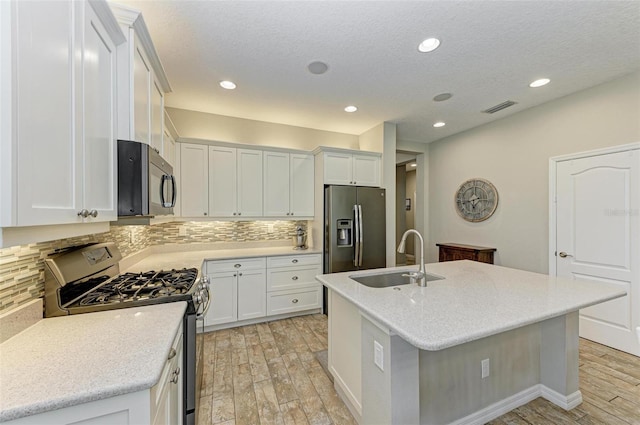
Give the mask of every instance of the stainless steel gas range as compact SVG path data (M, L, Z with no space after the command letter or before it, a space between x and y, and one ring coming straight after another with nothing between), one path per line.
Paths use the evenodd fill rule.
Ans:
M210 301L209 282L196 268L162 271L150 271L142 273L120 273L119 262L122 257L116 245L112 243L102 243L76 247L51 256L45 260L45 317L51 317L180 301L187 301L187 307L183 322L184 341L183 386L183 425L195 425L201 384L203 318L209 306Z

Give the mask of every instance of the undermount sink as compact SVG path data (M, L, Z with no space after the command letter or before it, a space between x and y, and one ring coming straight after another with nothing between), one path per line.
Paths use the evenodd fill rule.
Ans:
M414 270L406 270L402 271L382 273L378 274L372 274L361 276L353 275L348 277L366 286L376 288L382 288L401 285L405 285L410 283L410 278L407 276L403 276ZM426 282L444 279L443 277L426 273Z

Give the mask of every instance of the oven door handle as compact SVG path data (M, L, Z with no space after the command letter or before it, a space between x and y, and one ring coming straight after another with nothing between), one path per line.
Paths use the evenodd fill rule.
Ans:
M207 302L205 307L203 308L201 312L197 312L196 314L196 318L199 319L203 319L206 314L207 313L211 303L211 297L209 287L206 287L207 298Z

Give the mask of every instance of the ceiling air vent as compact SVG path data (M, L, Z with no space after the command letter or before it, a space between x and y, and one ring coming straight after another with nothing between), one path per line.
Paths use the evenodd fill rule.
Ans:
M481 112L485 113L492 114L507 108L516 104L518 103L513 101L509 100L499 104L482 111Z

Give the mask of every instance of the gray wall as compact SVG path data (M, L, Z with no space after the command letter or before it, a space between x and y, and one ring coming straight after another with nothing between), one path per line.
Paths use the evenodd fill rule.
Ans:
M436 242L457 242L498 248L495 264L544 273L548 273L548 195L549 173L548 166L550 157L640 141L640 73L635 73L611 82L553 101L463 133L432 143L429 150L429 262L437 261ZM481 223L468 223L459 217L454 208L454 194L461 182L474 177L486 178L496 186L500 198L497 210L491 218Z

